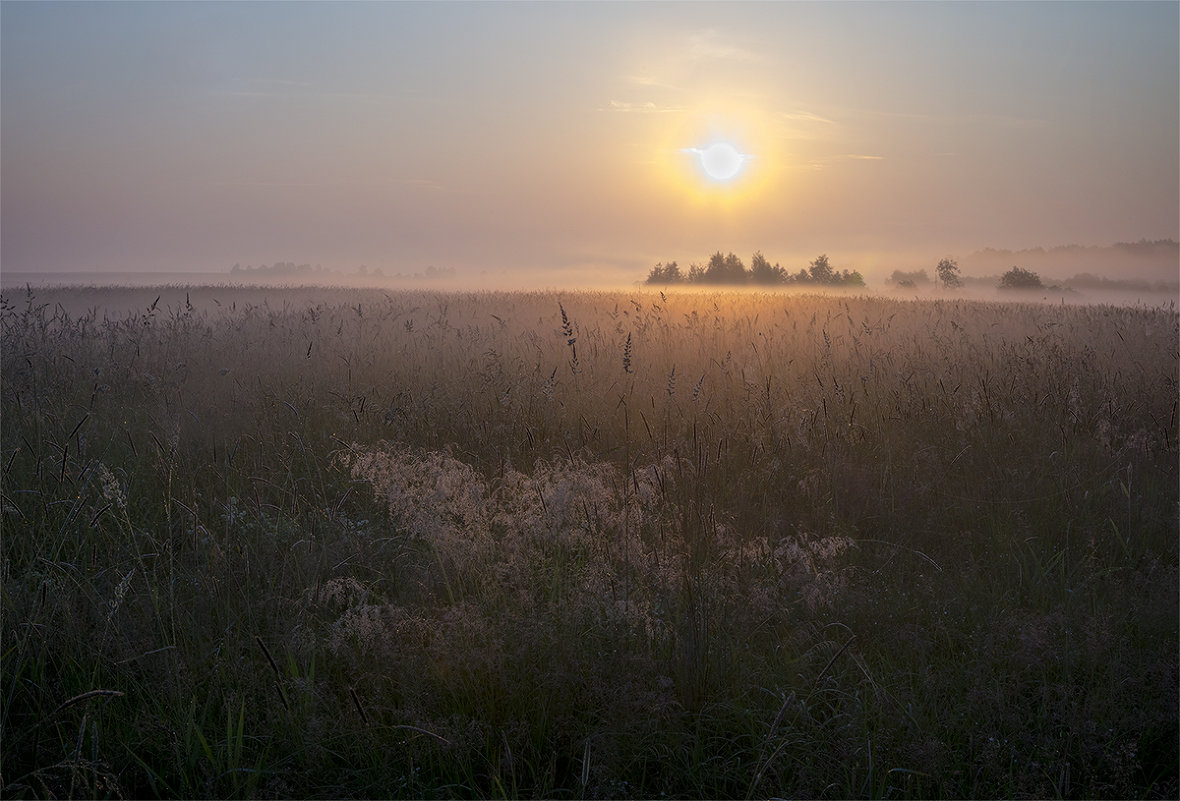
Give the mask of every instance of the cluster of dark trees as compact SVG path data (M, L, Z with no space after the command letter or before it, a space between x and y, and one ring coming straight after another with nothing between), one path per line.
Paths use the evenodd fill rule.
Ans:
M776 263L772 265L759 251L754 254L749 268L733 253L723 254L719 251L712 255L706 265L692 264L686 274L675 261L655 264L647 278L647 284L779 285L794 285L862 287L866 284L860 272L833 269L827 254L817 257L807 268L791 273ZM1001 276L998 287L1002 289L1035 289L1054 288L1045 286L1036 272L1014 266ZM935 281L946 289L961 287L963 283L958 263L952 258L942 258L935 267ZM933 283L925 269L911 271L895 270L887 282L902 288L915 288L920 285Z
M826 255L821 255L806 268L801 269L796 273L791 273L777 263L771 265L761 252L754 253L749 269L733 252L725 255L718 251L711 256L706 265L692 264L686 273L681 270L677 262L659 263L653 267L647 279L648 284L675 284L679 283L741 285L807 285L864 287L865 281L859 272L834 269Z

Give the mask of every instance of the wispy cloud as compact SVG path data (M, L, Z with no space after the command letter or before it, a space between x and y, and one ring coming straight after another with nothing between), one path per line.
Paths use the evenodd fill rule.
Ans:
M919 123L971 127L978 127L982 126L1023 130L1035 130L1045 128L1050 122L1043 118L982 112L968 113L945 113L913 112L866 108L845 108L840 111L849 117L866 117L876 119L890 119L912 121Z
M881 161L885 160L885 156L866 154L846 153L811 159L805 165L807 169L818 170L823 169L834 164L843 163L850 161Z
M686 53L691 60L717 60L736 61L748 63L763 63L766 59L761 53L723 41L716 30L710 29L689 34L687 44Z
M622 76L629 83L647 88L679 93L690 91L698 82L702 71L718 70L737 65L754 65L763 68L771 62L767 55L723 36L716 29L704 29L665 36L645 53L642 62L632 67L633 71Z
M798 122L809 122L823 124L835 124L833 120L811 112L802 110L778 112L780 119Z
M612 100L607 107L598 109L602 111L633 113L667 113L684 111L683 107L658 105L651 101L640 103L632 103Z
M781 135L787 138L799 141L829 139L834 135L835 131L843 126L835 120L807 110L797 109L789 111L780 111L774 114L775 119Z
M638 74L625 76L627 81L636 85L660 89L664 89L678 91L682 91L683 87L672 84L650 75Z

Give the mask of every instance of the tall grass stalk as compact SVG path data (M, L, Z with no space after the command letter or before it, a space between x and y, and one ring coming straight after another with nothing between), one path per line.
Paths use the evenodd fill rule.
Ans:
M0 299L0 603L0 792L6 797L655 797L659 796L1176 797L1178 786L1177 311L1171 308L1048 305L765 293L454 293L177 287L154 290L52 289Z

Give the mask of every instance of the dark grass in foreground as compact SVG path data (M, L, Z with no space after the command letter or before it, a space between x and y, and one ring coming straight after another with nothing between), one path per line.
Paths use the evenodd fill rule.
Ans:
M1177 311L783 295L604 293L445 294L195 288L133 315L106 316L81 289L5 298L2 313L3 622L0 792L5 797L1174 797L1178 794Z

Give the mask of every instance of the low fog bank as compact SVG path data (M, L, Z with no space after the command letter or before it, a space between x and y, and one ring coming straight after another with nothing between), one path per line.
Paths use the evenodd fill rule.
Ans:
M122 320L139 317L151 324L163 324L191 313L248 312L266 315L296 311L324 304L356 304L362 300L407 293L420 295L425 305L439 295L473 292L616 292L629 297L698 294L704 296L723 294L830 296L837 298L863 297L920 302L962 300L991 303L1004 302L1055 305L1092 305L1135 306L1176 310L1180 299L1178 293L1120 292L1080 292L1053 290L1001 290L983 285L967 286L948 291L936 288L789 288L702 286L683 285L664 287L642 284L590 287L545 287L519 288L464 286L369 286L365 287L294 285L189 285L172 284L131 286L76 286L6 287L1 293L5 308L19 313L28 308L44 307L51 313L61 312L74 318L93 314L99 319Z
M378 268L321 269L317 266L286 262L214 272L0 272L0 289L11 306L27 302L26 293L32 291L38 304L50 298L77 314L97 307L114 315L141 312L158 299L157 312L186 303L265 303L268 296L291 302L293 298L326 299L333 290L429 291L434 292L504 291L740 292L879 296L885 298L1032 302L1077 305L1176 306L1180 299L1180 253L1174 240L1161 240L1103 247L1070 246L1016 251L987 249L958 260L962 286L947 290L936 280L935 259L894 254L845 254L832 257L835 268L862 271L866 286L828 289L812 284L777 286L755 285L743 286L646 283L649 269L633 257L607 261L593 258L553 267L485 268L428 267L419 272L396 273ZM1024 290L1000 289L1001 275L1014 266L1036 273L1044 287Z
M488 262L410 268L388 264L377 266L280 262L201 271L164 270L131 272L0 271L0 287L7 293L23 287L74 286L309 286L361 288L462 290L629 289L644 283L659 258L637 252L612 254L584 252L530 265L498 262L490 254ZM965 255L901 251L828 251L833 269L857 271L864 277L867 291L892 292L908 281L921 294L935 285L935 267L943 256L956 261L968 295L987 295L1000 284L1000 276L1015 266L1038 274L1046 286L1068 290L1067 302L1120 303L1175 299L1180 293L1180 245L1172 238L1101 246L1072 245L1014 250L987 248ZM765 252L766 259L793 275L819 254ZM681 271L686 274L693 259L681 259ZM706 253L695 261L708 261Z
M1000 274L1015 266L1062 279L1073 276L1101 281L1164 283L1176 284L1180 261L1180 243L1170 239L1158 240L1142 240L1132 243L1122 242L1107 246L1066 245L1049 248L1036 248L1013 250L986 248L959 259L960 267L966 275Z
M1000 286L1003 278L1000 274L984 276L962 275L960 287L946 289L923 269L911 272L896 271L878 286L879 294L897 297L942 298L952 296L988 301L1054 302L1076 305L1140 305L1157 306L1180 302L1180 281L1108 278L1085 273L1062 279L1036 274L1044 286L1033 288L1013 288Z
M1037 289L999 289L998 278L992 282L975 281L965 282L964 286L947 291L933 285L922 287L888 287L871 292L878 296L904 299L929 300L964 299L985 302L1045 303L1071 305L1105 305L1120 306L1175 307L1180 301L1180 286L1171 288L1162 287L1134 289L1130 288L1094 288L1080 290L1058 285Z
M329 271L289 272L264 270L231 272L0 272L0 290L10 295L27 288L40 289L55 287L266 287L270 288L301 287L402 290L429 289L444 291L524 291L546 289L612 289L629 288L641 283L642 269L599 265L577 265L557 268L483 269L446 269L407 274L391 274L378 271L359 272Z

